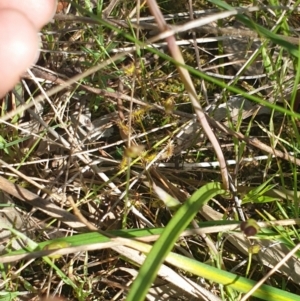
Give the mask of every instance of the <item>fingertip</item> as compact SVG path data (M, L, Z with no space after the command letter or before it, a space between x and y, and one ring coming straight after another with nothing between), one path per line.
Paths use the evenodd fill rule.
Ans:
M18 11L6 9L0 11L0 88L0 96L3 96L8 90L12 88L19 79L20 75L33 63L37 56L38 45L39 41L36 28L27 18L27 17Z
M49 22L55 13L57 2L56 0L28 0L24 1L16 0L0 0L0 10L5 9L14 9L19 11L26 15L31 22L35 25L37 29L39 29Z

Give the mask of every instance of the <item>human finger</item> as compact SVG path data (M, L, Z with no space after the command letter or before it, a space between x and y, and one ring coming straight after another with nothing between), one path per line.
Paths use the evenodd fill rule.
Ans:
M39 30L46 24L50 21L54 14L56 9L57 1L55 0L42 0L44 1L38 0L0 0L0 10L5 9L14 9L19 11L23 13L35 26Z
M39 41L37 31L34 24L30 22L26 16L17 10L3 9L0 12L0 96L3 96L8 90L12 88L19 79L20 75L32 64L37 57L37 50Z

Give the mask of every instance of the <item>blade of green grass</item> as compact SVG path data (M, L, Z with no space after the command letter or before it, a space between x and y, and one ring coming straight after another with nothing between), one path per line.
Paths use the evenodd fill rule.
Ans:
M254 281L241 277L229 272L221 270L211 266L183 256L170 252L166 258L166 262L193 274L224 285L239 292L248 292L255 283ZM266 285L264 285L252 295L265 300L275 300L275 295L279 301L288 301L295 300L295 295ZM98 233L90 233L86 234L77 235L77 237L83 238L91 243L91 240L95 242L102 238L102 239L107 240L107 238ZM134 246L142 252L147 253L151 251L151 246L140 242L134 242ZM82 239L78 239L75 241L76 236L74 237L68 237L70 244L72 241L73 246L82 243ZM145 236L145 232L149 234L149 231L141 231L136 230L137 233L142 232ZM39 247L49 243L49 241L39 245ZM154 229L156 230L160 230L161 233L163 229ZM116 232L123 232L121 231L113 231Z
M240 292L245 293L249 291L256 283L255 281L242 277L238 276L235 274L225 271L216 268L208 265L175 253L170 253L166 260L169 263L176 266L178 268L184 269L186 271L223 285ZM253 296L260 298L260 299L270 301L270 300L283 301L291 301L298 300L299 296L267 285L263 285L253 293ZM134 300L140 300L139 298Z
M97 232L88 232L90 233L85 233L46 241L38 243L37 247L34 248L34 252L35 251L43 250L45 246L50 244L52 245L61 243L67 243L71 247L75 247L79 246L96 244L101 243L106 243L110 241L110 238L101 234ZM132 239L137 238L135 239L146 237L152 235L161 235L165 228L152 228L150 229L128 229L108 231L107 232L110 236L114 237L118 237ZM236 225L236 221L219 220L221 221L210 221L202 222L198 224L200 228L204 229L207 227L221 226L228 225ZM2 257L6 257L10 256L26 254L33 253L26 250L16 250L0 256L0 263ZM1 228L8 228L4 226L0 224Z
M171 252L166 258L166 262L176 266L176 267L199 276L226 286L230 288L243 293L249 291L255 282L251 280L236 275L197 261ZM54 240L41 243L38 245L30 240L29 244L32 250L41 250L47 245L61 242L65 242L71 246L77 246L86 244L90 244L102 242L107 242L111 239L96 232L91 232ZM274 300L276 295L278 300L284 300L286 301L295 300L295 295L271 287L264 284L260 289L256 291L253 295L264 300ZM142 229L120 230L110 231L110 233L119 236L129 238L140 237L157 234L158 235L165 231L165 229L158 228L160 229ZM132 240L132 246L131 246L144 253L149 253L151 249L151 245ZM214 221L212 222L199 223L199 226L203 228L218 224L225 224L223 225L234 223L229 221ZM58 270L58 275L67 282L69 282L65 275ZM12 252L9 255L24 253L28 253L28 251L22 250L18 251ZM53 262L46 257L42 257L52 266L57 270ZM12 229L15 235L20 236L27 240L27 237ZM165 242L170 246L169 242L166 239ZM187 215L190 212L186 212Z
M135 301L144 300L148 290L156 276L160 266L173 247L173 246L181 232L188 226L201 207L218 194L224 194L225 192L221 187L221 183L209 183L199 189L181 206L168 224L158 240L156 242L147 257L139 272L138 276L134 281L126 299L128 301Z
M68 285L74 288L75 289L77 289L77 285L58 267L55 264L53 260L46 256L42 258L46 263L54 269L59 277ZM21 232L9 227L0 224L1 228L7 229L11 231L16 237L20 238L27 243L27 248L29 252L37 249L38 248L38 244L32 240L27 236Z
M231 92L239 95L239 94L245 98L260 104L260 105L265 106L274 110L295 118L300 118L300 114L292 111L280 106L258 97L240 89L234 86L228 85L226 83L208 75L207 74L187 65L178 63L176 60L164 53L156 49L149 46L149 42L143 42L136 39L132 36L126 33L122 32L121 29L116 27L102 19L89 14L90 18L94 20L123 36L130 41L138 45L142 48L145 48L149 51L157 55L161 58L174 64L185 68L194 75L206 81L213 83L221 88ZM282 39L275 34L265 29L264 30L270 33L269 38L280 45L287 48L287 50L294 49L293 53L298 59L299 55L299 49L290 43ZM224 2L220 1L216 1L221 4ZM252 25L253 25L253 21L249 21ZM216 4L213 0L211 2Z
M263 106L270 108L275 111L280 112L289 116L293 116L295 118L300 118L300 114L291 110L285 108L253 95L234 86L230 86L223 82L206 74L206 73L200 71L190 66L180 64L175 60L167 55L154 49L149 47L148 50L158 55L162 58L170 61L177 65L179 65L187 69L192 74L204 80L212 83L226 90L241 96L245 98L255 102Z
M249 28L254 30L260 34L261 35L269 39L275 43L283 47L291 54L297 58L299 58L299 50L298 48L272 32L256 23L252 20L247 17L247 16L241 14L237 14L239 15L236 15L236 19L240 21L244 24ZM223 1L217 0L210 0L208 1L220 7L229 10L231 10L235 8Z

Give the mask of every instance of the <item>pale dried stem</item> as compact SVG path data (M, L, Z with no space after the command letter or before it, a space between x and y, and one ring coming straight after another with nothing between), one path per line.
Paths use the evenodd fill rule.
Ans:
M8 180L1 176L0 177L0 189L5 192L37 208L52 217L61 220L65 224L74 229L78 230L79 229L84 231L85 225L79 221L77 217L67 211L52 203L48 200L44 199L24 188L17 184L13 184Z
M220 168L221 172L223 185L224 189L228 190L229 188L228 172L225 159L220 145L206 118L206 117L197 98L197 94L190 76L189 72L184 68L180 66L177 66L178 71L187 91L192 104L194 108L199 121L202 126L205 133L208 138L212 144L217 156L218 160L220 164ZM159 8L155 0L147 0L150 10L155 18L160 31L163 32L169 29ZM174 35L166 37L167 44L172 57L181 65L185 63L180 50L176 42Z

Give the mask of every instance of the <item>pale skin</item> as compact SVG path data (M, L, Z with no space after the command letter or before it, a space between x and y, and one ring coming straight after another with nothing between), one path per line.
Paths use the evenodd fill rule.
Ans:
M41 28L51 20L55 12L56 6L56 0L0 0L0 97L4 96L19 80L22 73L34 63L38 59L39 40L38 33Z

